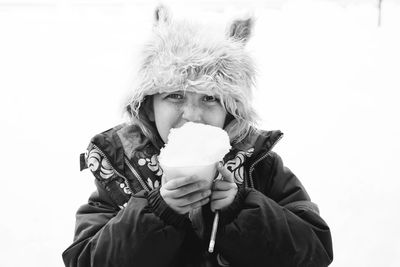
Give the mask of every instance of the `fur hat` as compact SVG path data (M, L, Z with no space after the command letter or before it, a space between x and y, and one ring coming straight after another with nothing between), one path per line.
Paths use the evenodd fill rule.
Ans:
M143 53L144 57L138 73L138 83L129 102L127 109L133 119L139 120L140 107L146 96L180 90L185 90L218 96L228 113L232 115L234 123L230 123L228 131L239 131L234 139L247 133L256 120L256 114L251 106L252 90L255 79L255 68L252 60L244 48L250 36L254 19L236 20L231 23L226 34L213 33L212 27L206 27L187 21L173 21L167 9L160 5L155 11L155 20L152 37L145 47Z

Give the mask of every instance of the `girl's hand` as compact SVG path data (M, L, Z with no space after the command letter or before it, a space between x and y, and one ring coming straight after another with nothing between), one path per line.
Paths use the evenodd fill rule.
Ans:
M230 205L233 201L237 193L238 189L234 179L233 173L228 170L220 163L217 166L218 171L222 175L222 179L215 180L213 185L211 197L211 209L214 213L217 209L218 210L222 209Z
M206 187L209 187L209 183L205 179L200 180L195 176L191 176L185 177L176 178L164 183L161 188L160 191L161 196L164 200L173 210L179 214L185 214L209 202L209 198L211 191Z

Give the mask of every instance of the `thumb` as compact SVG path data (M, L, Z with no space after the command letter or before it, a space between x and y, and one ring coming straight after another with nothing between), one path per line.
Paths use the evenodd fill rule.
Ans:
M219 162L217 166L217 169L222 176L224 181L231 182L231 183L234 182L234 178L233 173L228 170L222 163L223 162Z

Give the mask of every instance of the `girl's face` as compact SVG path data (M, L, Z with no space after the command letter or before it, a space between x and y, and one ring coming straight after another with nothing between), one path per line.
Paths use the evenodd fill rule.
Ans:
M169 132L171 128L178 128L187 122L194 122L201 123L223 128L227 113L221 104L219 99L212 95L202 94L192 92L177 91L173 92L157 94L153 96L153 109L149 114L150 120L154 121L160 136L166 144Z

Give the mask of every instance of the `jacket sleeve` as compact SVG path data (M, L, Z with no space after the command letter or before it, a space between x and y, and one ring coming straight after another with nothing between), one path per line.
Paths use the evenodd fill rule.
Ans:
M262 170L269 170L262 179L266 181L264 192L248 188L240 188L233 203L225 209L220 211L220 226L216 240L216 251L233 266L328 266L333 259L330 230L326 223L321 219L315 206L310 200L305 190L297 178L288 168L284 167L281 158L272 152L269 161L258 167Z
M173 212L162 199L157 188L149 193L142 191L131 197L126 207L120 210L113 205L111 200L101 184L96 181L97 190L89 199L88 203L80 208L77 213L74 243L64 251L63 258L65 265L71 267L76 266L80 267L95 266L136 266L170 266L184 239L185 229L188 219Z

